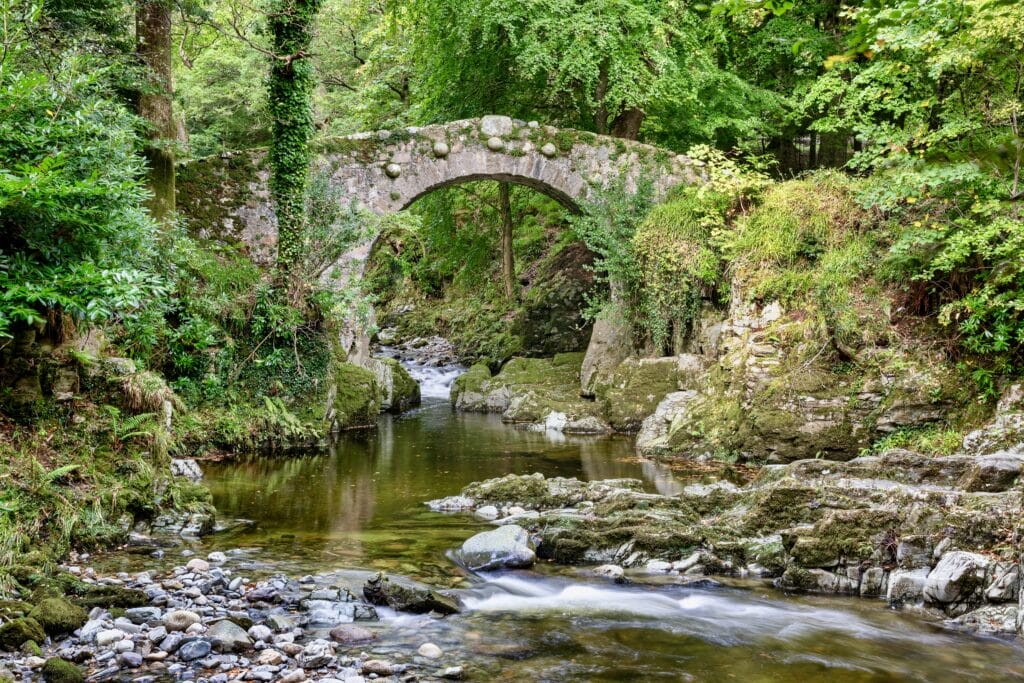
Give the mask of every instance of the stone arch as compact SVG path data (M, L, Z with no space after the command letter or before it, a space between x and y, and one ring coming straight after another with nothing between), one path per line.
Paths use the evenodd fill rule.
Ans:
M329 176L332 186L377 215L399 212L433 190L475 180L499 180L527 186L549 196L574 213L598 189L620 179L632 190L645 180L651 182L657 196L681 184L698 184L706 180L702 166L686 157L642 143L511 119L503 116L488 116L449 123L325 139L317 143L313 167ZM240 244L256 262L270 265L276 256L277 226L269 194L269 166L265 149L237 153L228 153L191 162L178 167L177 204L180 213L198 227L199 237ZM372 235L344 255L336 270L345 281L360 277L377 235ZM355 363L363 359L367 339L354 329L343 342Z

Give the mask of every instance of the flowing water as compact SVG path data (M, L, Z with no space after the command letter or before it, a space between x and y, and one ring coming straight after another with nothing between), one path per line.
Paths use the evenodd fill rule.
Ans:
M367 650L385 656L411 651L424 642L436 642L446 653L441 664L464 664L473 680L710 681L1024 681L1024 651L1015 643L955 634L911 611L891 611L876 601L808 596L785 596L765 582L736 582L725 586L694 588L667 576L619 586L588 575L584 569L540 565L533 570L474 576L451 560L451 551L471 535L491 527L469 515L430 513L423 501L456 493L468 482L515 472L587 478L637 477L652 490L672 494L683 482L663 466L637 461L629 438L577 438L511 428L494 416L453 413L446 399L448 388L458 368L410 367L423 386L424 406L400 417L382 416L377 431L348 435L329 450L295 458L255 457L203 467L221 516L251 520L253 525L209 537L197 551L227 550L246 575L277 572L330 574L324 581L358 591L371 570L381 570L457 590L467 610L446 620L381 611L380 638Z

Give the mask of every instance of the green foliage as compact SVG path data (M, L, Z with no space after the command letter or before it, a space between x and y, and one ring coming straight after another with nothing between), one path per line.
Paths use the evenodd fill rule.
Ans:
M104 71L88 60L69 56L64 60L58 81L40 72L21 72L5 68L0 73L0 158L4 159L0 177L0 314L0 336L10 333L13 324L33 324L56 314L91 323L135 315L145 302L160 297L167 292L151 258L154 251L154 225L141 206L146 193L139 180L143 163L135 151L137 120L105 90Z
M271 119L272 139L269 157L272 170L270 185L278 226L278 268L290 291L295 289L296 281L292 269L302 260L305 241L305 201L311 155L309 144L314 131L311 98L315 81L313 67L308 58L315 20L323 0L275 0L271 5L267 20L273 54L268 85L268 96Z

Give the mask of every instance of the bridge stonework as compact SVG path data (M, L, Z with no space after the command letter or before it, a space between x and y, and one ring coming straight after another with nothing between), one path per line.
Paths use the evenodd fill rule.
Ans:
M317 142L312 172L328 174L330 184L363 207L381 216L402 210L432 190L475 180L499 180L527 186L548 195L574 213L598 189L621 179L628 191L635 191L641 182L650 182L656 197L677 185L701 183L704 179L703 166L683 156L642 143L515 120L499 115L451 123L325 139ZM269 191L270 170L265 149L217 155L178 166L177 209L197 237L239 245L255 262L271 266L276 255L277 226ZM378 235L373 235L352 249L324 276L341 285L359 279ZM365 330L369 321L352 320L341 341L351 361L372 367Z
M702 168L684 156L641 143L514 120L503 116L487 116L451 123L325 139L316 143L313 173L326 173L332 184L362 206L381 216L403 210L423 195L440 188L476 180L499 180L527 186L547 195L575 213L595 190L621 178L630 191L647 178L658 196L679 184L701 183ZM268 187L270 173L265 149L211 156L179 166L177 209L195 227L200 237L240 244L257 262L272 263L276 250L277 228ZM348 256L355 262L367 256L370 243Z

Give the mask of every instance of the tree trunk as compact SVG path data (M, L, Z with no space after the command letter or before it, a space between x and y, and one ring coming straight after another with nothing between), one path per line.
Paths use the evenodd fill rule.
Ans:
M645 112L638 108L634 107L623 111L612 121L611 134L616 137L632 140L637 140L639 135L640 128L646 116Z
M305 257L306 221L305 198L308 183L310 156L309 144L314 132L311 98L315 81L309 51L314 25L322 0L275 0L271 4L268 20L274 53L268 86L268 100L272 123L272 139L269 155L271 169L270 188L278 225L278 247L277 262L279 286L286 287L291 303L298 303L303 290L302 265Z
M501 217L502 231L501 235L502 271L505 295L510 302L516 298L516 288L514 264L513 239L513 227L510 202L510 185L506 182L499 182L499 206Z
M148 184L153 195L147 203L151 214L161 224L166 225L172 220L175 209L175 172L173 147L177 132L172 110L172 93L171 0L138 0L136 10L136 47L138 56L146 67L148 79L139 94L138 113L148 124L148 143L143 152L148 162Z

